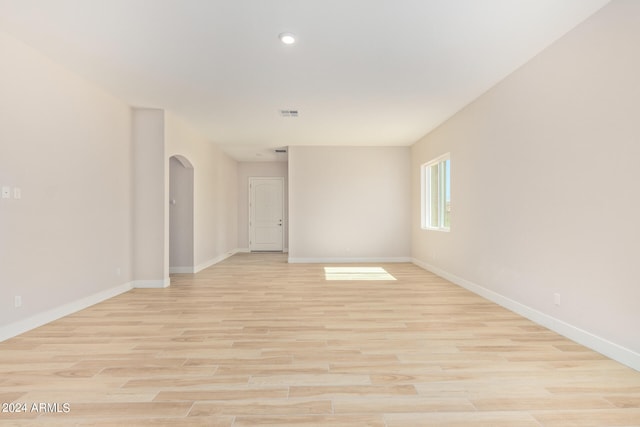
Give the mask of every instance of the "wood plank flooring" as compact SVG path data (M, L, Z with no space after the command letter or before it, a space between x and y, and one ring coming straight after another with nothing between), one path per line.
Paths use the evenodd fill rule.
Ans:
M0 344L0 402L26 402L27 412L0 413L0 425L93 426L151 425L228 426L519 426L640 426L640 374L539 326L411 264L381 264L396 280L325 280L323 265L287 264L283 254L239 254L196 275L175 275L168 289L137 289ZM50 404L41 411L31 411L33 403ZM367 279L367 273L358 272L356 278Z

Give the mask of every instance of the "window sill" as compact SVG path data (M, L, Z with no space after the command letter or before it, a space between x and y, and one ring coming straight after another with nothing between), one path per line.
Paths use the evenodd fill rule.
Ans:
M426 227L422 227L422 230L429 231L435 231L446 232L450 232L450 228L444 228Z

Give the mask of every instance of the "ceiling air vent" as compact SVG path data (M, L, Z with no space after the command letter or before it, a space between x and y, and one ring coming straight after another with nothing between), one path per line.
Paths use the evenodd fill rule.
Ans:
M280 110L280 115L283 117L298 117L298 110Z

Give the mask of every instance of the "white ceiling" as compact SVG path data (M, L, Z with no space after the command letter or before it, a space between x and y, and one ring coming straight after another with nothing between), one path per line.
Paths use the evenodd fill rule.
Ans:
M437 126L608 2L608 0L0 0L0 28L47 54L56 61L100 85L133 106L163 108L181 116L237 160L274 160L273 148L295 145L410 145ZM287 31L296 34L299 42L288 47L278 40L278 34ZM280 109L299 109L299 118L282 118Z

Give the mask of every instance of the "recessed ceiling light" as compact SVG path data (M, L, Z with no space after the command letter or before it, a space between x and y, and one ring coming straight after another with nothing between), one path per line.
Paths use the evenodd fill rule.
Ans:
M290 45L295 43L295 35L291 33L286 32L284 33L279 34L279 39L285 44Z

